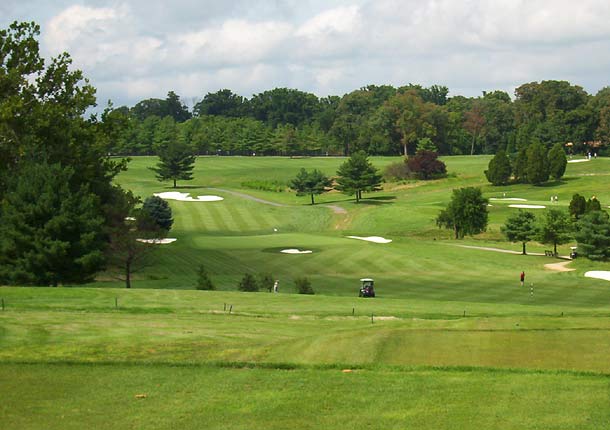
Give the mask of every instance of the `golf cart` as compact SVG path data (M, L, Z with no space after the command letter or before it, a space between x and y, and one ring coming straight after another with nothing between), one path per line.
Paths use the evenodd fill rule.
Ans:
M573 246L569 248L571 248L570 257L572 259L573 259L577 258L578 254L577 251L577 247L575 246Z
M359 297L375 297L374 282L374 280L370 278L362 278L360 280L362 284L359 291Z

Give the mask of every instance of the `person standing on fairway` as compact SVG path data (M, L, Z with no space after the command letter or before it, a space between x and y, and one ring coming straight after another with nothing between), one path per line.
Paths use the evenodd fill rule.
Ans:
M520 275L520 280L522 288L524 285L525 273L523 270Z

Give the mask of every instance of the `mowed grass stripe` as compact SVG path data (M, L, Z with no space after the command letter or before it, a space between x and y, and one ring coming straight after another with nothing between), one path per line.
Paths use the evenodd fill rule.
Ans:
M216 205L210 205L208 212L212 221L213 228L212 226L209 231L224 231L229 232L230 230L225 220L227 212L226 208L222 206Z
M208 231L206 224L204 220L204 215L207 215L206 204L200 203L192 203L183 205L179 208L181 212L180 214L183 221L182 228L190 233L203 233Z

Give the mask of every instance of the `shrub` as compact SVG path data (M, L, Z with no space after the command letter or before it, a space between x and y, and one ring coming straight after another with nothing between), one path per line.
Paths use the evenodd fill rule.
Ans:
M252 274L248 273L246 273L242 279L240 281L238 285L238 289L239 291L248 292L255 292L259 291L259 286L256 280Z
M269 292L273 292L274 279L272 275L273 274L266 273L262 273L258 275L259 285L261 289L266 290Z
M411 173L407 165L406 160L403 161L392 163L385 167L383 174L384 178L389 181L394 180L403 180L411 178Z
M203 265L200 265L197 271L197 281L196 290L214 290L216 289L209 276Z
M416 174L419 179L425 180L440 177L444 177L446 174L446 165L442 161L438 160L438 153L427 150L419 150L415 156L408 158L407 163L408 169L415 174Z
M488 169L484 172L486 177L489 182L496 186L501 185L505 185L509 182L511 174L511 166L510 161L508 157L504 151L499 150L496 154L490 161L488 165Z
M297 291L298 294L307 294L311 295L315 294L315 293L308 278L304 277L300 278L296 278L294 281Z

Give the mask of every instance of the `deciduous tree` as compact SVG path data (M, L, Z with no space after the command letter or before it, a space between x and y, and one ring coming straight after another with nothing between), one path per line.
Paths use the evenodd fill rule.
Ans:
M294 179L290 182L290 187L296 191L298 196L307 195L311 195L311 204L315 205L314 195L319 195L329 190L332 184L331 179L326 176L320 171L316 169L309 171L303 168L302 168Z
M501 231L507 238L510 242L522 242L522 254L526 256L526 243L536 238L537 232L537 228L535 215L531 212L519 210L516 214L509 216L506 221L505 225L501 227Z
M567 213L558 209L549 209L546 213L539 228L539 242L547 244L552 244L554 248L554 254L557 255L557 245L566 243L571 240L572 226L570 222L570 219Z
M447 207L438 214L436 221L438 226L453 230L455 239L460 239L467 235L473 235L485 231L488 222L487 199L483 198L480 188L466 187L467 188L454 189L451 201Z

